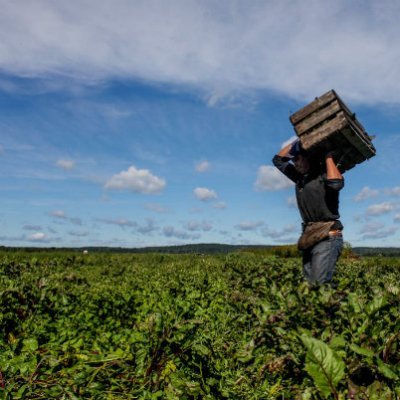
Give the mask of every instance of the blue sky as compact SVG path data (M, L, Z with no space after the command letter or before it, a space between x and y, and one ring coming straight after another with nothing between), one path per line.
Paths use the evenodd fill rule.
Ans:
M354 246L400 246L400 168L397 162L400 145L400 49L398 45L400 4L396 1L251 1L95 1L37 1L33 2L1 2L0 33L0 245L21 246L106 246L137 247L189 243L282 244L295 242L300 232L300 218L294 200L294 188L271 164L271 159L285 141L295 134L288 117L314 98L334 88L356 115L374 139L378 155L345 173L345 187L341 193L341 219L345 227L345 239Z

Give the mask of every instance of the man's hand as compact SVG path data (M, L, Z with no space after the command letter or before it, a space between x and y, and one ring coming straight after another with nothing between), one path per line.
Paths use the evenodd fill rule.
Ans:
M338 154L338 152L334 150L330 150L332 151L327 152L325 156L325 159L331 158L335 160L337 158Z
M292 142L288 144L281 149L278 154L279 156L284 157L292 158L299 154L301 147L300 140L297 138Z

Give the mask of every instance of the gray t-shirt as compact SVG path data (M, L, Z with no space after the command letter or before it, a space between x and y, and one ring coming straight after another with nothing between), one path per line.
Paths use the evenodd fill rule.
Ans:
M275 166L285 175L296 184L296 197L299 210L304 223L322 221L337 221L332 229L344 229L339 219L339 192L344 186L344 179L327 179L326 173L320 171L307 174L301 174L290 161L290 158L275 155L272 161Z

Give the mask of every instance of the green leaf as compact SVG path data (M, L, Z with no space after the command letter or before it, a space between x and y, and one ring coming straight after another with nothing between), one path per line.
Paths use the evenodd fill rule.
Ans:
M254 340L252 340L246 344L243 348L239 349L236 353L236 359L240 362L245 363L249 361L253 358L253 352L255 344L254 345Z
M351 344L350 347L351 350L360 355L362 355L368 357L374 357L374 352L370 350L359 346L355 344Z
M330 344L329 344L331 348L335 350L339 349L343 349L346 346L347 342L344 338L343 336L336 336L331 339Z
M17 398L23 398L25 393L27 390L29 386L26 384L24 385L22 385L19 389L17 393L16 399Z
M377 359L378 368L379 372L387 378L393 380L395 380L400 379L400 376L393 371L390 367L381 360L379 359Z
M336 392L336 387L343 377L345 372L345 365L337 353L332 350L327 344L317 339L303 335L302 334L301 338L307 350L305 369L313 379L316 386L326 399L330 394Z
M35 338L31 338L23 340L23 351L28 351L35 352L38 348L39 347L38 342Z
M202 344L194 344L192 347L196 352L204 356L208 356L210 353L210 352L209 348Z
M387 304L387 301L385 297L383 296L376 296L372 301L368 303L366 307L366 311L369 316L373 314L383 307Z
M362 310L362 305L363 307L362 301L356 293L350 293L348 296L349 305L351 306L356 314L360 313Z

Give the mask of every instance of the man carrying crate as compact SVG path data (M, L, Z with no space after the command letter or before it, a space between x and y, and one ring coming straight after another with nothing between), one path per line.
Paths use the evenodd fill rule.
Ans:
M297 203L303 222L303 232L297 245L303 254L303 273L306 280L311 284L323 284L331 281L336 267L336 263L343 249L342 225L339 219L339 191L344 187L344 179L337 167L334 160L334 155L331 151L321 160L309 156L306 151L302 149L299 139L282 148L278 154L273 157L273 163L282 173L295 183Z

